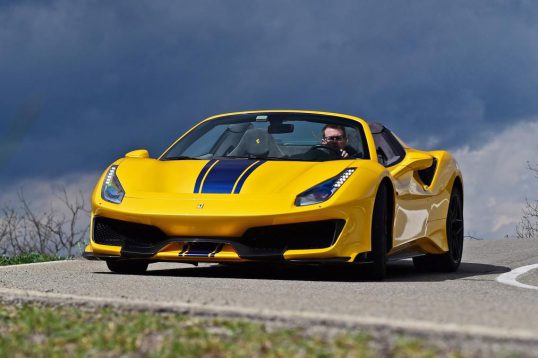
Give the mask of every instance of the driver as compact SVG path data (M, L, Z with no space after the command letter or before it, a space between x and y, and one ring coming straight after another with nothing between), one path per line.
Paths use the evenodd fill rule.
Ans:
M342 158L347 158L353 156L357 154L355 150L352 147L348 146L348 142L345 130L342 125L332 124L328 124L323 127L322 132L322 140L321 142L323 145L331 147L339 151Z

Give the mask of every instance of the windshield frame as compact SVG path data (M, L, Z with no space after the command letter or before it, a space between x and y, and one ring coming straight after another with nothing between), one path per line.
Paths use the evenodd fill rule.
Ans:
M198 123L186 132L173 143L159 156L158 160L172 160L174 156L167 158L166 156L183 141L189 137L189 135L207 125L211 124L213 129L217 125L226 123L231 120L235 120L235 123L245 123L252 122L252 116L269 116L273 121L275 117L282 117L284 123L293 123L294 120L342 125L346 127L353 127L357 129L361 140L364 153L363 158L338 158L333 160L339 160L343 159L352 160L358 159L369 160L372 158L370 144L365 129L365 125L359 120L352 118L346 118L337 114L321 112L285 111L256 111L252 112L242 112L225 114L211 117ZM287 158L268 158L265 160L294 161L318 162L318 161L286 157ZM198 136L194 136L188 143L185 143L186 147L190 146L206 133L207 131ZM219 157L220 160L233 160L233 157ZM181 158L184 159L202 160L206 158ZM288 118L292 117L293 120L285 120L286 116Z

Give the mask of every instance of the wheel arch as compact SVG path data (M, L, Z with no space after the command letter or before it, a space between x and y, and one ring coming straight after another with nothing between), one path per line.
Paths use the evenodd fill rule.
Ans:
M393 246L393 232L394 228L395 208L395 192L393 184L389 177L385 177L381 180L380 187L385 186L387 190L387 197L388 203L389 212L388 210L389 216L389 222L390 224L388 229L390 241L387 244L387 253L391 250Z
M462 208L464 203L464 198L463 183L461 177L457 175L454 179L453 182L451 192L455 189L458 189L461 195L461 200Z

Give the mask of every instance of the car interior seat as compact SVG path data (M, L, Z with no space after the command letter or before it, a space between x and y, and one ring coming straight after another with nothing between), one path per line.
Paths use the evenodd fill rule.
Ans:
M239 123L235 124L230 124L226 130L223 134L215 144L211 150L214 156L225 156L232 152L246 131L252 127L252 123Z
M246 131L235 149L228 154L231 156L253 156L258 157L262 156L279 157L284 157L283 153L279 148L272 136L265 129L257 128L253 128Z

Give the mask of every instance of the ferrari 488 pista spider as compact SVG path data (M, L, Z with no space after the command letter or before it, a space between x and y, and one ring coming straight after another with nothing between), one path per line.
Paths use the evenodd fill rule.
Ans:
M227 263L241 262L348 263L368 263L373 276L378 279L384 278L387 260L411 258L419 270L456 271L460 263L463 244L463 186L461 173L453 157L447 151L421 151L410 147L382 124L366 122L355 116L326 112L275 110L231 113L211 117L194 126L156 159L150 158L147 150L135 150L110 165L99 180L92 195L91 238L84 254L85 258L105 260L111 272L142 273L152 262L169 261L190 263L207 262Z

